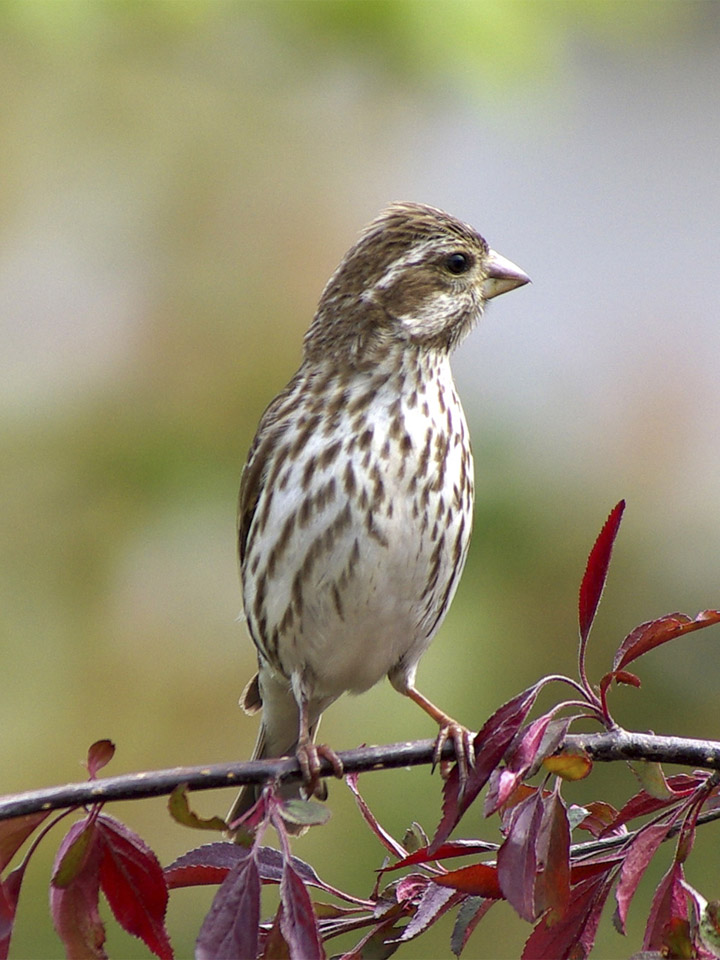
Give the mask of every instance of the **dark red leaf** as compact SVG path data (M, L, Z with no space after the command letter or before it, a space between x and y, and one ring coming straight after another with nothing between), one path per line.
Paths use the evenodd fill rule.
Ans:
M19 849L40 823L48 817L50 810L12 818L0 823L0 872L3 872Z
M9 895L4 882L0 882L0 955L7 956L7 951L2 952L1 944L5 941L9 941L13 928L17 902L13 903L12 899Z
M451 937L451 949L456 957L460 956L474 930L493 904L494 900L487 900L480 897L469 897L464 900L459 909Z
M498 877L501 889L505 897L523 919L532 922L538 917L534 897L537 866L536 844L543 815L543 798L538 790L534 795L529 797L510 812L506 829L506 838L498 852L497 859Z
M95 846L102 846L102 837L97 830L93 819L87 817L73 825L63 839L56 857L52 878L53 885L58 888L68 887L82 870L87 859Z
M297 857L291 856L287 861L306 886L312 886L352 904L360 904L367 907L369 903L344 892L322 880L311 865ZM285 863L286 859L281 852L271 847L264 846L256 849L256 858L262 883L280 883L282 878Z
M641 681L636 675L626 671L621 670L617 671L612 671L607 673L602 677L599 685L601 693L603 697L613 681L619 684L629 685L637 688L641 688Z
M664 929L662 958L694 958L704 956L697 948L692 938L690 925L688 921L675 916ZM707 952L706 957L715 958L718 954Z
M117 921L128 933L141 939L155 955L165 960L174 956L165 925L165 916L168 899L168 890L163 870L154 853L139 836L122 823L102 813L96 818L97 829L102 832L104 847L100 870L101 887Z
M457 870L435 876L432 879L434 883L471 895L493 900L505 898L499 884L497 867L487 864L479 863L463 867Z
M172 889L196 885L220 884L238 863L247 856L247 848L225 842L218 842L203 845L179 857L164 870L168 887ZM260 847L255 849L254 855L260 879L263 883L281 883L284 859L282 852L270 847ZM365 905L365 901L360 900L324 882L310 865L296 857L290 857L290 863L306 885L312 886L352 903Z
M621 866L623 858L621 855L593 860L587 860L571 864L570 875L571 886L574 887L586 880L590 879L597 878L601 875L607 875L617 867Z
M558 792L553 792L544 802L544 809L536 841L537 871L534 897L536 910L539 915L550 909L554 918L560 918L564 913L570 898L570 831L566 808Z
M449 888L437 885L431 882L427 886L411 919L404 929L399 939L403 942L413 939L421 934L434 923L458 902L459 896L456 892Z
M620 931L624 934L628 908L640 881L649 863L659 847L666 837L673 824L669 822L649 825L642 829L635 837L627 848L620 874L620 878L616 889L617 917Z
M97 741L91 745L88 751L86 766L91 780L96 779L97 773L109 763L112 759L116 749L114 743L107 739Z
M556 922L551 922L547 916L542 918L527 941L522 956L522 960L565 960L588 957L593 945L601 913L612 885L612 879L605 876L598 879L587 880L573 887L569 904L564 916Z
M290 956L295 960L324 960L325 954L311 900L303 882L288 861L286 861L280 888L283 911L280 921L281 932L290 949Z
M521 727L542 686L542 681L518 695L499 708L486 722L474 741L476 760L470 772L461 797L459 795L459 777L457 764L453 769L443 789L443 815L430 848L432 852L445 842L463 814L475 799L505 754L508 747Z
M257 957L260 916L260 897L261 885L256 863L250 849L236 847L243 855L228 874L214 898L210 910L204 920L196 943L195 960L236 960L243 957L252 960Z
M262 944L263 950L263 960L290 960L290 952L289 947L282 934L281 927L283 908L281 902L277 909L272 926L265 937Z
M613 663L613 670L619 670L650 650L678 637L720 622L720 610L706 610L701 612L693 619L683 613L675 613L641 624L628 634L619 647Z
M385 960L394 954L401 945L399 938L402 929L398 926L398 918L403 908L398 904L391 910L383 915L383 920L376 923L373 929L357 943L355 947L342 955L341 960Z
M199 864L194 866L180 866L172 865L166 869L166 879L169 890L192 886L215 885L222 883L232 868L228 867L214 867Z
M407 851L381 826L372 813L360 793L357 785L358 777L358 773L350 773L345 776L345 781L355 798L361 814L370 828L380 841L393 856L400 857L404 857Z
M682 864L674 861L656 889L653 899L644 937L643 950L662 950L665 940L665 930L667 926L673 919L678 918L684 921L688 919L686 899L682 884L684 877Z
M634 819L651 814L672 806L680 800L693 794L698 787L705 783L709 776L709 772L692 775L681 774L666 778L666 782L673 794L666 799L652 797L644 790L635 795L625 803L614 820L602 834L602 837L610 836L622 825L627 823Z
M547 714L534 721L518 735L516 744L512 745L506 756L506 769L494 771L490 779L490 784L485 801L484 810L485 816L489 816L506 802L518 783L529 774L531 770L539 765L546 756L554 751L563 739L570 723L568 719L553 721L552 714ZM551 738L547 736L548 729L552 723L554 728L554 734Z
M615 822L618 816L618 810L610 804L603 801L595 801L583 805L588 814L578 825L578 829L586 830L595 838L605 835L619 835L628 831L624 826L616 826Z
M71 826L56 855L50 889L50 906L54 926L63 943L67 956L79 960L105 960L106 956L104 949L105 931L98 909L100 878L100 866L104 852L102 838L95 832L90 834L86 820L81 820ZM72 851L77 840L84 835L88 838L79 842L84 845L82 863L72 869L64 865L68 851ZM56 875L67 881L61 887L55 884Z
M205 885L221 883L232 869L247 855L247 848L225 842L219 842L202 845L182 855L164 869L168 889L172 889L195 885Z
M407 904L405 903L415 904L419 903L431 879L425 874L416 873L407 875L396 882L395 887L395 895L398 903Z
M586 641L590 631L606 580L613 546L618 531L626 501L621 500L612 510L601 531L590 553L580 589L579 598L579 625L581 640Z
M13 931L14 923L21 887L28 861L26 860L12 871L0 885L0 960L7 960Z
M466 856L476 853L486 853L494 849L494 845L478 840L458 840L443 844L436 850L431 853L429 847L424 847L395 863L382 868L381 873L392 871L408 866L444 860L462 856Z

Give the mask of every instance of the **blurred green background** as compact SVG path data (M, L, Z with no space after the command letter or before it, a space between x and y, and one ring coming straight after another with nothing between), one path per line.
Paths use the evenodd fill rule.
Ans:
M119 749L108 773L228 760L249 755L257 727L236 705L255 658L239 616L233 516L240 470L259 415L299 363L301 339L325 281L361 226L392 199L427 201L475 224L494 247L527 270L535 284L495 303L454 363L474 442L478 493L474 545L452 612L420 669L419 688L472 727L542 673L575 671L577 590L588 550L611 506L624 495L629 503L588 660L596 679L608 666L616 645L635 624L666 612L720 606L720 413L717 242L720 225L718 4L701 2L322 2L7 2L0 7L0 305L2 376L0 380L0 635L2 639L0 793L82 779L80 762L94 739L112 737ZM644 688L612 693L618 720L643 729L719 738L717 627L649 655L639 668ZM295 844L327 880L363 896L384 853L364 829L344 786L331 784L332 822ZM322 733L335 748L434 735L423 715L383 683L369 694L333 706ZM359 786L388 830L400 837L412 818L431 830L439 816L439 781L425 769L364 776ZM28 876L13 949L14 957L60 957L45 904L53 844L45 842ZM164 862L208 838L172 824L159 800L112 808L152 844ZM468 945L466 957L517 957L529 929L501 904L483 922ZM179 957L188 957L213 890L174 893L168 922ZM637 896L628 942L603 923L596 956L625 956L638 949L656 870ZM634 789L630 773L619 765L565 791L568 800L623 799ZM717 831L706 827L687 873L710 900L718 896ZM448 956L451 921L399 952L404 958ZM148 953L109 923L113 957L144 957ZM231 792L193 798L201 813L226 812ZM461 835L496 832L469 815Z

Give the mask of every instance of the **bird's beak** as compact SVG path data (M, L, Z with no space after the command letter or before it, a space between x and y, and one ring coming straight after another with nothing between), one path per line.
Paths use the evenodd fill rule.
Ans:
M482 285L482 296L487 300L531 282L529 276L514 264L494 251L489 250L488 273Z

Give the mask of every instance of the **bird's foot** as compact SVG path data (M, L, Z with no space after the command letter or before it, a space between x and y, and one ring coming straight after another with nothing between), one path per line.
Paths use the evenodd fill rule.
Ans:
M342 762L335 752L327 744L316 744L310 740L299 744L296 750L296 756L302 772L304 794L309 798L313 796L323 799L327 796L327 791L320 778L320 774L322 766L322 759L329 761L332 766L334 775L341 780L344 775L344 770Z
M441 759L443 749L448 739L452 742L458 767L458 772L461 792L468 778L469 772L475 763L474 734L469 730L450 717L446 717L445 722L441 723L440 730L437 737L433 754L433 769L439 765L441 775L445 780L449 776L450 768L450 763Z

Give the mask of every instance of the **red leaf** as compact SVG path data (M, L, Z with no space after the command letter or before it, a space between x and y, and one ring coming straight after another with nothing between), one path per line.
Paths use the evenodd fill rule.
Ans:
M570 896L570 831L566 808L558 792L553 792L544 802L543 814L536 841L536 851L538 872L536 877L534 897L536 910L538 914L550 909L555 918L560 918L565 912Z
M0 872L4 871L7 866L25 841L32 833L38 825L46 819L51 811L45 811L17 817L0 822Z
M618 671L650 650L683 635L720 622L720 610L707 610L700 612L694 620L683 613L673 613L652 621L645 622L637 627L626 636L617 651L613 664L613 670Z
M89 749L86 764L90 780L96 779L97 773L111 761L115 752L115 745L109 740L105 739L94 742Z
M155 855L140 837L122 823L102 813L95 820L105 842L100 871L101 886L115 917L124 930L142 940L153 953L164 960L174 956L164 922L168 899L168 891L163 870Z
M612 510L601 531L590 553L580 589L579 598L579 624L581 640L586 641L590 631L606 580L613 546L625 506L625 501L621 500Z
M505 899L499 884L497 867L482 863L462 867L454 871L432 877L433 882L441 886L449 887L460 892L493 900Z
M281 932L290 949L291 957L303 960L324 960L325 954L311 900L303 882L288 861L286 861L280 888L283 911L280 921Z
M104 949L105 930L98 911L100 876L100 866L104 852L102 838L96 830L88 831L88 821L84 819L73 824L61 844L55 859L50 891L50 906L54 926L63 943L67 956L76 960L105 960L106 956ZM81 839L82 861L71 869L67 868L67 857L72 858L76 843L80 837L88 837L87 841ZM55 876L66 874L67 882L60 886L54 885Z
M258 953L261 884L255 860L250 849L236 847L243 855L224 880L213 900L210 910L204 920L196 944L195 960L235 960L240 957L254 959Z
M662 950L665 940L665 929L670 922L675 919L688 920L687 904L682 884L684 879L683 870L681 863L673 862L669 870L662 879L655 892L645 932L643 944L643 950Z
M443 789L443 815L429 850L434 851L446 840L464 813L475 799L505 754L508 747L522 725L542 686L541 682L516 696L498 709L487 721L476 737L474 743L476 755L475 763L470 771L461 799L459 795L459 777L457 764L453 769Z
M499 884L505 897L523 919L533 923L537 916L534 893L537 867L536 843L543 814L543 797L538 791L516 807L509 813L506 839L498 851L497 862Z
M636 836L627 848L620 874L619 882L616 890L617 914L620 931L624 934L628 908L640 881L649 863L659 847L666 837L673 824L673 822L650 825L642 829Z
M593 945L601 913L612 885L612 879L605 876L598 879L587 880L579 884L572 889L570 901L564 916L554 924L547 916L542 918L527 941L522 956L522 960L565 960L588 957Z

